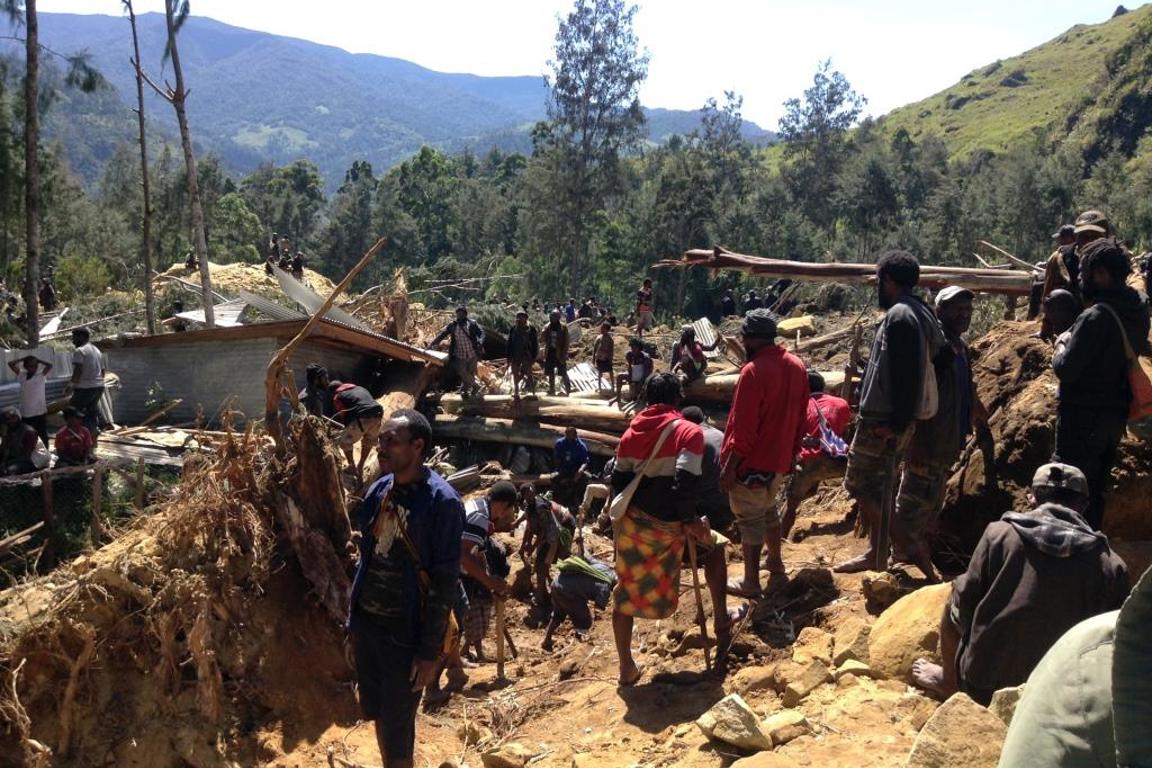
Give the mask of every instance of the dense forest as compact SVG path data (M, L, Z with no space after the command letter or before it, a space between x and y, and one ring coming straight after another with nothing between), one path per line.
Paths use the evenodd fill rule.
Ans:
M741 252L800 260L868 260L885 247L905 247L932 263L973 264L976 240L990 240L1032 262L1047 256L1052 231L1082 208L1103 208L1135 250L1152 243L1152 164L1144 160L1147 137L1132 139L1133 123L1148 127L1142 103L1124 120L1096 120L1090 142L1039 129L1003 151L975 150L959 158L951 153L945 136L888 128L884 119L861 119L866 100L829 61L818 65L809 88L786 103L777 146L758 148L742 137L741 96L730 92L701 106L701 128L656 148L641 141L643 119L636 91L646 75L647 58L632 30L633 8L618 0L580 0L558 29L547 119L534 126L530 153L464 151L452 155L428 146L388 171L359 160L349 167L339 188L327 196L318 168L305 157L283 167L268 164L245 176L232 175L210 154L197 161L210 260L261 262L271 232L286 236L308 257L310 267L338 279L380 235L389 238L383 258L360 277L359 288L385 281L399 265L409 269L409 285L416 289L429 279L490 277L465 294L429 294L432 303L504 297L518 301L592 295L622 307L652 263L690 248L721 244ZM127 132L94 188L85 188L68 168L60 145L41 141L41 272L52 267L64 303L142 284L140 155L135 133ZM25 281L23 61L12 56L0 63L0 270L13 288ZM149 145L154 237L159 271L183 260L193 245L187 177L179 146L154 141ZM720 286L739 286L738 275L657 273L657 305L664 314L696 314L712 307ZM1135 84L1133 67L1145 67L1152 22L1144 22L1139 34L1108 55L1108 75ZM73 91L60 64L43 63L40 110L51 111L56 98L90 98ZM593 39L610 52L591 63L580 52ZM580 77L579 67L597 67L597 79Z

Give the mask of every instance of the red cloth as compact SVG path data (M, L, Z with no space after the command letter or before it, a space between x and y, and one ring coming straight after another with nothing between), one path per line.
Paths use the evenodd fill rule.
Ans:
M674 420L680 421L666 439L646 472L646 477L673 477L677 469L685 470L694 475L700 475L704 448L703 433L699 426L683 418L678 410L668 405L653 405L642 410L634 416L617 447L615 470L619 472L633 472L647 460L668 423Z
M809 400L807 408L806 425L806 436L819 439L820 435L820 425L817 404L827 424L837 436L844 438L852 417L851 409L847 401L839 397L823 393L815 393ZM805 462L824 454L820 448L802 448L799 455L800 462Z
M726 466L733 453L743 458L739 473L759 472L789 473L800 450L800 442L805 433L807 406L810 396L806 368L799 358L778 345L763 347L741 370L734 394L721 453L721 465Z
M86 460L92 448L93 442L90 431L85 426L80 426L76 432L67 427L56 434L55 439L56 454L61 458L69 461L82 462Z

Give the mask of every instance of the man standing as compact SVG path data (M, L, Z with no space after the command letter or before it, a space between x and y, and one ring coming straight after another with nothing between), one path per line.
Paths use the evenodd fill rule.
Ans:
M597 371L597 388L600 389L604 376L607 376L609 390L613 388L614 380L613 366L614 362L614 340L611 334L611 325L605 321L600 324L600 334L594 342L593 353L594 364Z
M1071 627L1092 616L1119 608L1128 592L1129 582L1124 563L1111 549L1105 536L1091 529L1081 516L1088 504L1088 488L1084 475L1072 466L1050 463L1039 468L1032 481L1032 512L1009 512L985 529L965 573L953 583L952 594L941 619L940 650L943 666L921 659L914 663L913 676L918 686L946 697L960 689L986 707L996 689L1022 685L1047 651Z
M850 449L844 484L856 501L869 530L869 548L865 553L836 567L835 572L850 573L886 567L889 551L882 552L878 561L881 516L890 514L889 504L897 486L896 474L914 432L916 419L934 416L926 398L936 394L929 375L930 362L945 344L945 338L933 313L913 292L919 280L919 265L913 254L896 250L884 253L877 262L878 302L886 314L876 333L861 388L860 421Z
M456 319L445 327L432 341L431 347L436 347L446 338L450 339L449 354L450 368L460 380L460 392L464 397L473 394L477 391L476 376L478 362L484 348L484 332L478 323L468 318L467 306L461 305L456 308Z
M936 314L948 343L934 359L938 396L938 410L932 418L918 422L910 443L897 498L893 537L901 551L897 558L915 564L930 581L938 581L926 537L939 515L950 470L958 458L972 429L984 428L987 418L974 386L969 349L963 338L971 323L974 293L964 288L949 285L938 293L935 300Z
M637 337L642 338L644 330L651 330L654 326L653 301L653 281L648 278L643 281L642 286L636 293L636 306L635 310L637 321Z
M40 360L33 355L27 355L21 361L13 360L7 363L20 384L20 412L25 423L33 427L47 446L49 443L47 426L46 376L54 368L52 363Z
M422 692L438 672L451 610L458 596L464 511L460 497L443 478L422 464L431 441L431 427L423 415L406 409L395 412L380 432L380 450L388 473L371 485L353 520L360 533L360 561L352 588L348 625L350 630L363 718L374 721L378 743L385 768L412 768L417 708Z
M559 503L565 506L574 507L583 496L583 485L587 483L588 476L587 472L591 454L587 444L578 437L577 429L573 426L568 426L565 430L565 436L556 440L553 449L556 472L553 481L554 496Z
M90 332L85 328L79 328L72 331L72 342L75 348L72 359L73 369L70 385L72 391L70 404L83 414L84 423L95 441L99 438L99 404L104 394L104 366L101 352L90 340Z
M568 328L561 318L561 313L559 309L551 311L550 321L545 327L542 334L545 349L544 370L549 382L548 395L555 395L555 378L558 371L560 375L566 396L572 391L567 369L567 363L570 340Z
M530 394L535 395L535 384L532 371L539 353L539 343L537 331L528 321L528 311L521 310L516 313L515 323L508 333L506 356L510 365L514 389L513 400L518 402L520 398L520 390L522 381Z
M762 548L767 544L766 565L772 581L787 578L781 552L781 520L775 498L785 478L793 470L804 433L809 391L806 367L797 357L775 342L777 331L776 319L768 310L758 309L746 314L741 330L742 340L748 361L741 370L734 393L723 444L721 487L727 494L741 537L744 565L744 577L728 584L730 593L754 599L761 595L759 571Z
M1127 253L1113 239L1096 239L1081 250L1080 272L1081 290L1088 307L1078 318L1070 330L1057 339L1053 359L1053 369L1059 381L1055 451L1052 459L1079 468L1086 476L1091 500L1084 517L1093 528L1099 530L1104 522L1105 497L1118 446L1126 431L1127 415L1132 395L1128 381L1128 359L1125 342L1139 355L1148 349L1149 317L1138 293L1124 283L1131 270Z
M781 526L781 538L787 540L794 525L799 505L816 491L824 480L843 479L846 466L846 447L842 444L852 419L851 408L845 399L825 393L825 379L818 371L809 370L807 374L810 394L805 421L805 436L802 440L797 464L788 484L787 497L787 507ZM822 437L825 429L841 441L834 446L825 445Z

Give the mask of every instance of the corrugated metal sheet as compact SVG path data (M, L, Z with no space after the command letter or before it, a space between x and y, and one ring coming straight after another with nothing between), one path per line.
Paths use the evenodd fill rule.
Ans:
M241 318L248 303L243 299L234 299L213 306L215 324L219 327L234 327L242 324ZM179 313L175 316L186 320L203 324L207 322L203 308Z
M704 347L708 347L715 343L719 336L717 330L707 317L702 317L691 324L696 332L697 339ZM705 351L706 358L711 359L722 357L721 351L718 346L715 350Z
M581 392L597 392L599 389L597 382L597 371L591 363L583 362L574 366L568 370L569 379L572 385L573 390ZM614 386L614 382L610 382L609 386Z
M273 320L281 321L302 319L308 317L304 313L291 309L262 296L245 291L240 289L238 296L254 309Z
M291 299L305 308L309 314L313 314L323 305L326 300L306 285L296 280L290 274L276 267L274 270L275 276L281 288ZM353 316L337 307L333 306L325 312L325 318L339 322L347 327L370 332L370 328Z

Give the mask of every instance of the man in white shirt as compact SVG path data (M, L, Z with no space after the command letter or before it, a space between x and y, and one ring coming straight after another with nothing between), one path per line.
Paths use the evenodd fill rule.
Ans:
M104 393L104 366L101 352L90 340L90 332L84 328L79 328L72 331L72 339L75 350L73 354L73 372L70 384L72 391L70 404L82 412L84 423L96 441L99 429L98 408Z
M20 399L20 411L23 421L35 429L45 445L49 444L47 426L46 376L53 369L53 364L39 359L33 355L27 355L21 360L9 361L8 366L12 370L21 386Z

